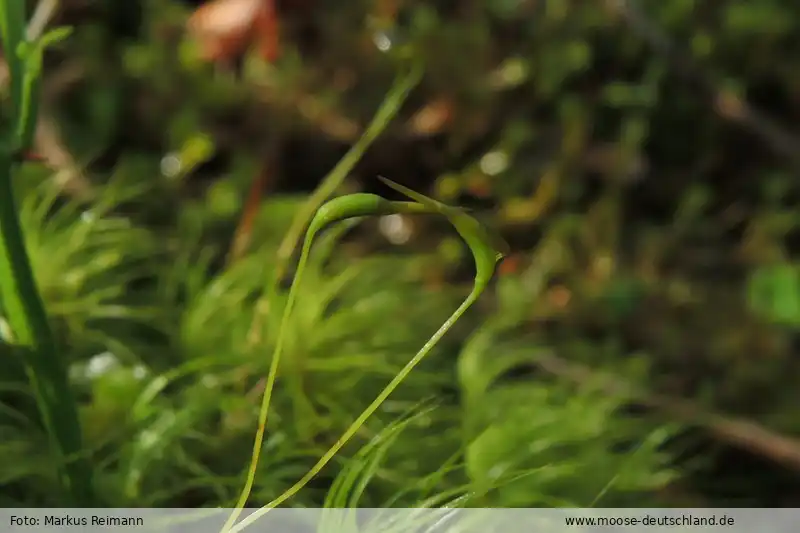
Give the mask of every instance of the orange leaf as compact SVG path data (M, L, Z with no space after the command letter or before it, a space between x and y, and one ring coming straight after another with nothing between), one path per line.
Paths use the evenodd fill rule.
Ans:
M260 50L266 48L270 52L261 54L272 58L275 54L277 35L277 18L274 6L274 0L213 0L197 8L187 23L187 29L199 43L204 57L213 61L232 59L243 54L257 36ZM269 48L265 43L269 42Z
M273 62L278 58L280 51L280 30L279 23L274 3L274 0L269 0L264 2L255 22L255 36L257 43L257 49L260 56L265 60L269 62Z

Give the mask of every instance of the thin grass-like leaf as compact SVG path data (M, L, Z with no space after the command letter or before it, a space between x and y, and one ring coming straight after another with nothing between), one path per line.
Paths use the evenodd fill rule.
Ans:
M82 449L82 434L75 401L69 386L66 366L58 353L56 341L35 279L21 226L12 179L15 169L16 155L28 150L37 120L39 79L43 49L50 38L33 43L25 41L25 3L17 0L0 0L0 31L11 78L12 122L8 131L3 132L3 144L0 148L0 295L17 343L29 349L25 358L26 371L35 394L40 413L59 466L58 476L66 500L75 505L90 506L94 501L91 464L80 453Z
M381 430L368 444L361 448L337 477L327 493L324 508L356 508L369 482L376 474L381 462L402 431L421 417L428 415L433 410L432 406L396 420Z

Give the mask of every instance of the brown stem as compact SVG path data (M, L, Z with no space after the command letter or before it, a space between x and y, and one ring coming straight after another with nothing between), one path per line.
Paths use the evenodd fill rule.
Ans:
M645 404L665 412L678 419L705 429L717 440L764 457L794 470L800 471L800 440L770 430L753 421L709 412L692 402L677 398L637 390L634 386L614 376L598 372L588 367L567 361L555 355L544 353L536 356L535 362L539 367L552 374L579 384L596 381L600 376L604 388L608 393L632 397Z
M265 161L260 171L252 183L249 189L244 207L232 240L231 246L229 250L226 263L229 267L241 258L247 250L251 242L253 226L258 214L264 193L270 181L271 173L271 166L270 161Z

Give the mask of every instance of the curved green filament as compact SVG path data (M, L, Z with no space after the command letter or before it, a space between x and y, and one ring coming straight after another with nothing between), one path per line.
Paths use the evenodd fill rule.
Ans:
M470 294L454 312L430 338L426 343L417 353L396 375L375 399L348 428L337 441L301 479L279 497L250 515L229 531L229 533L238 533L269 511L292 497L303 488L322 470L350 439L354 436L367 420L405 379L411 372L426 356L479 297L483 290L473 290Z
M229 531L243 510L252 491L264 438L269 409L285 341L285 334L296 297L297 287L299 286L309 258L312 243L317 235L332 224L354 218L372 215L380 215L396 213L419 213L432 212L429 208L421 204L410 202L392 202L374 194L358 193L335 198L322 206L312 220L305 237L294 279L291 285L279 328L275 347L262 398L256 435L245 485L234 510L223 527L222 532Z
M222 533L231 533L240 531L264 514L293 496L318 474L354 435L409 374L428 354L483 292L494 274L497 263L505 254L507 246L502 240L489 234L479 222L460 209L443 204L381 177L386 184L411 198L412 202L390 201L373 194L361 193L343 196L329 201L318 209L307 230L294 279L291 285L279 328L275 349L266 383L259 415L259 422L246 483L235 509L223 527ZM305 270L313 241L319 233L332 224L354 218L383 215L395 213L437 213L445 216L460 234L472 251L476 266L476 275L472 291L464 301L351 425L337 441L299 481L280 496L233 527L245 506L252 489L263 443L269 408L283 349L285 333L296 298L296 292Z

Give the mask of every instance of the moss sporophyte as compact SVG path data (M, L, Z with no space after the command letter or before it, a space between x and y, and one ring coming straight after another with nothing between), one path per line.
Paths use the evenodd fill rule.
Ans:
M476 272L472 289L462 303L397 374L366 409L362 412L337 441L298 482L274 500L234 525L246 504L258 464L260 444L254 449L247 484L234 511L222 530L231 533L241 531L271 509L277 507L300 491L313 477L317 475L356 433L368 419L428 354L484 291L495 273L497 264L508 253L508 246L501 238L491 232L463 209L447 205L409 189L386 178L379 177L383 183L407 197L411 201L391 201L375 194L359 193L334 198L320 207L308 226L302 246L299 261L284 310L264 394L264 399L256 437L257 444L263 442L267 413L285 341L285 335L296 297L297 288L301 283L313 242L320 233L333 225L349 221L355 218L393 214L425 214L442 216L447 219L471 250L475 262Z

